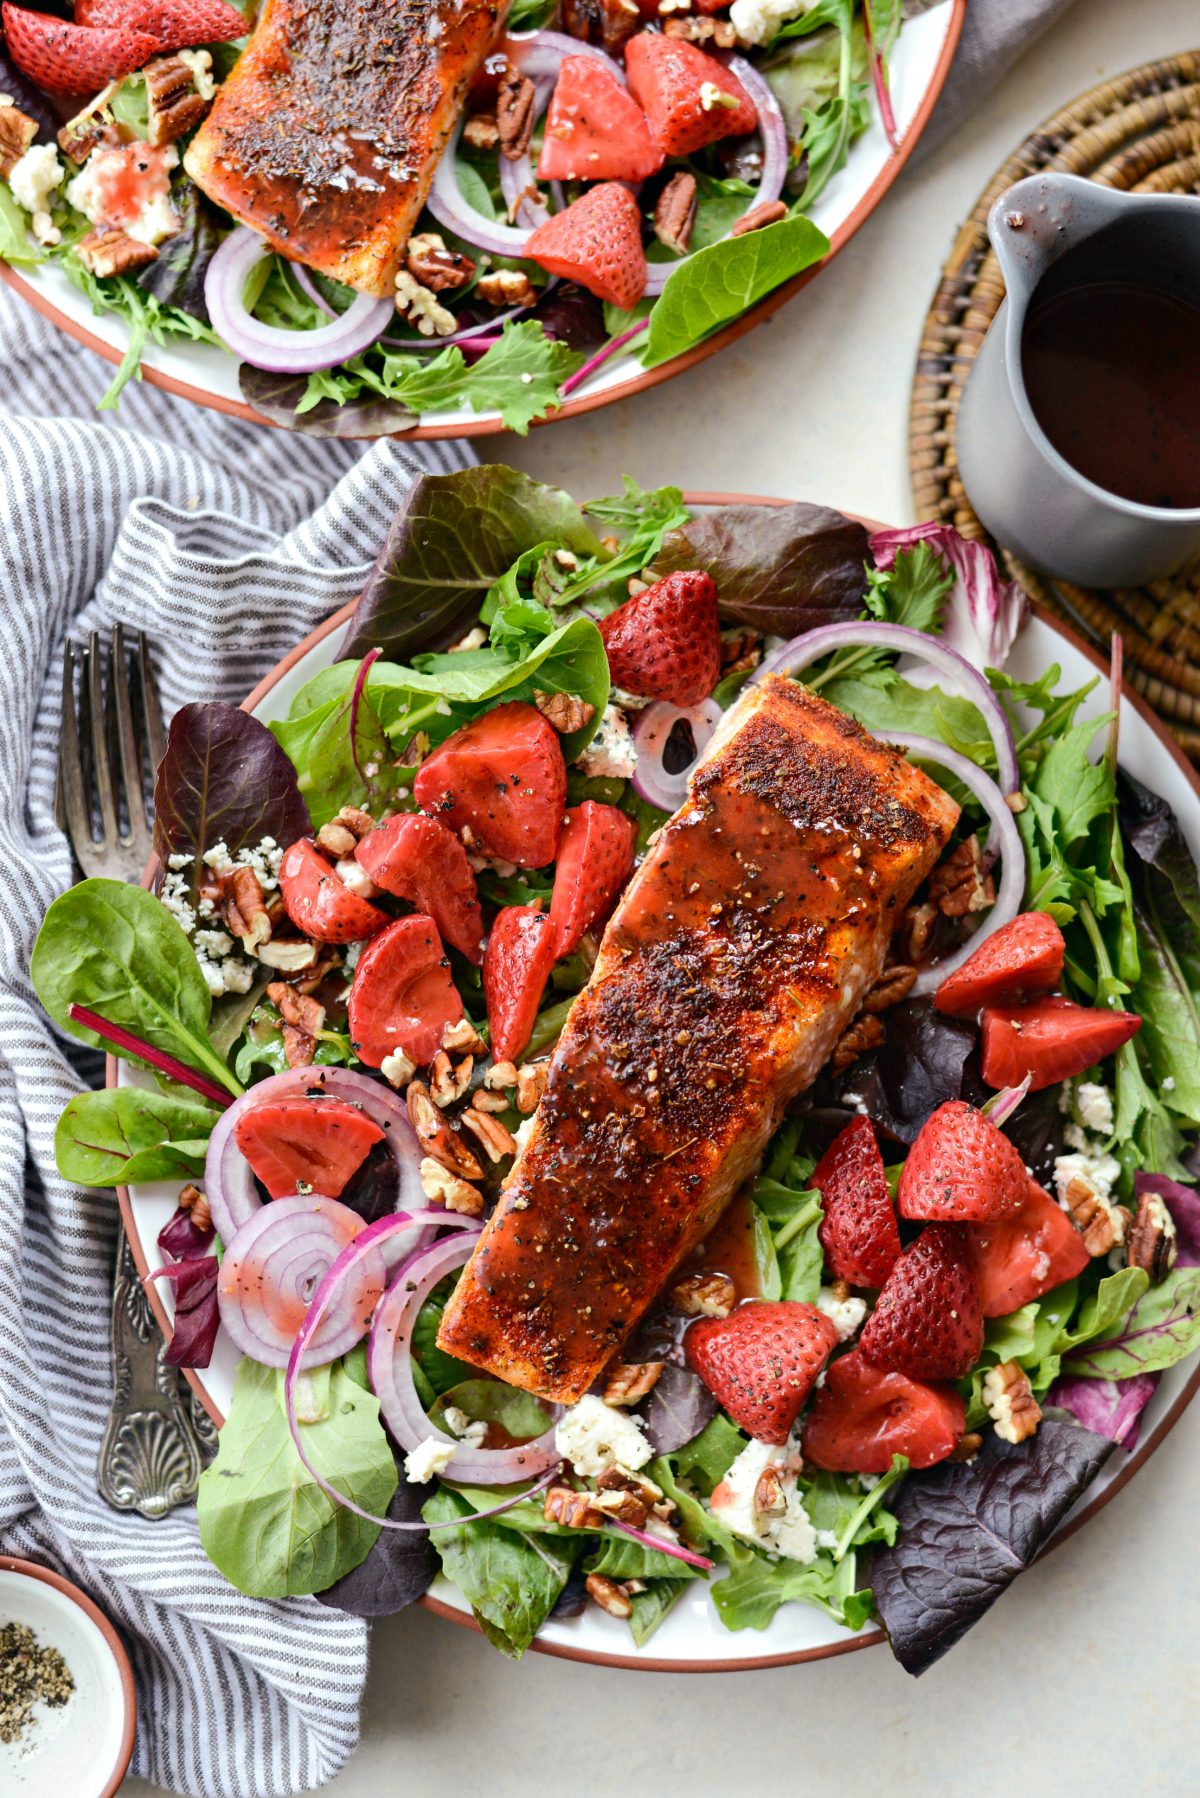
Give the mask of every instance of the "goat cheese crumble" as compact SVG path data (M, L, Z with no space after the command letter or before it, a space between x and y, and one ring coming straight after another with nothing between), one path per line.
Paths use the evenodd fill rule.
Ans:
M610 703L603 713L600 724L593 738L575 763L586 775L596 778L629 778L636 768L637 754L628 720L624 711L617 705Z
M1114 1122L1113 1100L1109 1089L1101 1083L1083 1082L1078 1086L1075 1096L1076 1108L1081 1125L1103 1137L1111 1134Z
M241 952L232 936L214 920L217 911L211 899L200 897L193 906L190 895L189 874L195 859L186 853L169 856L158 897L188 938L211 996L249 992L255 979L255 963ZM232 859L223 840L203 855L202 863L216 874L225 873L240 865L252 868L264 893L278 887L278 875L283 853L274 839L269 836L256 845L242 850Z
M133 241L153 246L178 232L181 222L172 205L170 194L170 173L179 163L179 154L174 144L155 149L141 141L132 144L94 149L81 171L67 184L66 199L94 225L119 228Z
M810 10L813 0L733 0L729 16L738 38L744 43L752 45L766 45L773 39L783 24L802 15Z
M866 1315L866 1301L859 1297L838 1298L832 1288L822 1286L816 1302L818 1309L832 1321L841 1341L849 1340L861 1327Z
M8 176L10 189L16 202L32 215L32 228L35 239L48 246L58 243L61 235L53 225L50 215L53 194L66 178L66 171L59 159L57 148L52 144L32 144L14 164Z
M780 1557L810 1565L816 1559L818 1535L809 1518L796 1482L800 1459L791 1445L777 1446L753 1441L739 1454L713 1492L709 1504L712 1514L735 1534ZM769 1495L771 1502L760 1508L764 1497ZM763 1474L774 1474L774 1478L763 1482Z
M443 1472L454 1458L458 1448L457 1442L430 1435L405 1457L404 1466L406 1478L410 1483L423 1484Z
M624 1411L607 1405L595 1393L586 1395L558 1421L555 1433L555 1448L584 1477L596 1478L617 1464L632 1471L644 1466L653 1457L653 1450L643 1434L641 1421Z
M487 1423L482 1420L472 1420L459 1406L445 1406L443 1414L443 1421L452 1435L467 1446L473 1448L481 1448L484 1444L487 1434Z

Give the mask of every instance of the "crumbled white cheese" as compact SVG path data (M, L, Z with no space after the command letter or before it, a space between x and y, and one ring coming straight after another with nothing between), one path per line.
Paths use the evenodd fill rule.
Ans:
M815 0L733 0L729 16L738 38L747 45L767 45L785 23L809 11Z
M178 52L178 60L191 70L196 93L203 100L213 100L216 92L216 83L212 73L212 55L205 49L185 49Z
M229 871L235 865L229 853L227 845L222 839L206 851L202 857L204 864L216 873L223 873Z
M366 945L365 940L353 942L347 946L343 958L343 967L346 975L352 977L362 952Z
M172 869L165 875L158 895L161 902L187 935L191 936L196 924L196 913L188 899L188 883L182 874Z
M448 654L475 650L484 646L487 641L488 634L483 626L475 625L463 638L449 646Z
M1076 1093L1076 1106L1081 1124L1098 1135L1107 1136L1112 1132L1114 1120L1113 1099L1109 1089L1099 1082L1081 1082Z
M852 1296L840 1300L831 1288L822 1286L817 1299L817 1308L833 1322L840 1341L848 1341L860 1329L865 1318L867 1308L865 1299Z
M637 752L626 715L619 706L609 703L594 736L575 764L588 776L602 778L629 778L637 766Z
M1121 1173L1120 1163L1084 1138L1082 1147L1077 1146L1074 1151L1057 1157L1054 1163L1053 1175L1059 1202L1066 1208L1065 1194L1073 1179L1081 1181L1103 1202L1108 1201ZM1067 1131L1068 1140L1079 1141Z
M623 1410L608 1406L596 1394L587 1394L561 1417L555 1431L555 1448L584 1477L598 1477L616 1464L634 1471L653 1457L652 1447L643 1434L641 1421Z
M250 992L256 974L255 961L241 954L229 932L208 922L216 915L212 901L202 897L193 905L189 897L189 882L184 871L193 868L193 857L182 853L169 856L158 898L191 940L198 965L212 996ZM243 849L233 860L224 841L217 843L203 855L202 862L216 874L224 874L241 865L252 868L265 892L278 886L278 875L283 853L274 839L268 836L255 846Z
M369 877L359 861L352 855L341 859L335 865L335 872L341 880L346 889L357 896L368 900L377 895L378 889Z
M800 1460L794 1448L753 1441L739 1454L715 1489L709 1502L711 1511L730 1531L778 1556L808 1564L815 1560L818 1546L817 1534L808 1516L796 1480ZM775 1470L778 1482L769 1482L778 1493L782 1509L759 1510L755 1497L760 1496L760 1482L766 1470Z
M59 159L57 148L52 144L32 144L11 168L8 179L14 199L32 215L33 235L43 244L52 245L60 241L61 233L54 227L50 214L53 194L65 179L66 171Z
M69 202L95 225L117 227L134 241L153 246L178 232L181 222L170 201L170 172L180 161L175 144L155 149L141 143L96 149L65 190Z
M522 1150L533 1130L535 1121L536 1113L524 1118L513 1134L518 1154Z
M406 1478L410 1483L419 1484L427 1482L446 1469L457 1452L457 1442L430 1435L405 1457L404 1466Z
M398 1090L405 1087L412 1079L415 1072L415 1063L400 1050L385 1057L380 1065L380 1071L386 1080Z
M456 1406L446 1406L443 1412L443 1421L451 1434L466 1445L473 1448L482 1448L486 1439L488 1426L484 1420L471 1420L465 1411Z

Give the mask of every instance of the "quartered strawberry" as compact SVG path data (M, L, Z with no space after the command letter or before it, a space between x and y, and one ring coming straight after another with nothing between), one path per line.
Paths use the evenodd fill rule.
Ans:
M983 1113L963 1101L953 1100L942 1104L925 1123L910 1149L900 1177L896 1204L902 1217L937 1222L987 1222L1015 1215L1025 1200L1028 1177L1017 1149Z
M1067 1215L1033 1179L1029 1179L1026 1200L1014 1218L966 1227L967 1246L985 1318L1006 1316L1080 1274L1091 1260L1081 1235Z
M859 1339L859 1351L874 1364L923 1380L961 1379L977 1361L983 1342L983 1317L962 1226L932 1224L926 1227L893 1267Z
M1101 1008L1087 1008L1059 996L1024 1005L986 1008L982 1018L982 1077L988 1085L998 1088L1020 1084L1028 1072L1032 1077L1030 1091L1037 1091L1083 1072L1122 1046L1139 1031L1142 1020L1137 1014Z
M94 28L125 28L148 34L156 39L160 51L171 50L229 41L245 35L250 28L247 18L224 0L76 0L74 15L77 24Z
M957 970L944 980L933 998L937 1010L955 1016L975 1015L985 1006L1015 1003L1050 991L1061 977L1066 945L1056 922L1044 912L1029 912L1020 914L989 936Z
M362 951L355 969L348 1005L349 1032L356 1052L365 1065L379 1068L387 1057L399 1051L416 1064L428 1063L441 1047L445 1028L462 1020L463 1009L459 993L453 983L437 928L429 917L417 913L395 920Z
M300 839L285 852L280 869L280 890L289 918L304 935L321 942L341 944L372 937L389 923L387 914L347 888L323 854L308 839Z
M858 1287L881 1288L900 1254L899 1232L873 1127L866 1117L857 1117L836 1137L814 1170L811 1183L821 1192L824 1215L817 1231L831 1275Z
M599 623L613 684L635 695L668 701L679 706L690 706L709 696L720 677L720 634L717 591L710 576L702 571L680 571L668 575L624 603Z
M475 877L462 842L443 824L420 813L400 813L378 825L359 841L355 853L360 866L377 886L412 903L416 909L432 917L442 938L477 964L482 962L483 923Z
M0 9L3 24L5 48L15 66L37 86L50 93L75 95L94 93L111 81L139 69L164 48L159 38L132 27L123 19L110 29L98 30L15 6L6 0Z
M739 1306L726 1317L702 1319L689 1328L683 1341L688 1362L733 1420L759 1441L782 1445L838 1338L833 1322L814 1306L790 1301L751 1301Z
M414 794L421 809L457 833L469 829L473 841L486 853L521 867L541 867L554 860L561 834L566 788L566 769L557 732L535 707L520 701L500 705L453 733L421 765L414 781Z
M568 56L563 60L546 117L544 142L537 172L539 180L642 181L661 168L664 155L653 140L645 116L611 68L593 56Z
M633 820L615 806L589 801L568 811L557 858L550 912L556 960L571 954L587 931L606 919L632 871L636 830Z
M914 1469L931 1467L953 1453L965 1430L965 1403L953 1386L927 1384L895 1371L879 1369L856 1350L832 1362L803 1429L802 1445L805 1461L829 1471L887 1473L896 1454L905 1455Z
M653 137L666 156L685 156L724 137L744 135L757 128L758 111L738 79L724 66L687 41L645 31L633 37L625 47L626 72L630 91L646 115Z
M627 188L612 180L597 185L537 228L529 236L523 254L551 273L577 282L598 297L628 311L641 299L645 288L646 270L639 207Z
M536 906L505 907L497 915L489 936L483 964L483 985L488 1017L492 1055L495 1061L517 1061L529 1041L544 989L555 958L554 928L550 915Z
M356 1106L332 1098L297 1096L259 1103L244 1111L234 1129L235 1143L273 1199L294 1193L302 1183L327 1197L338 1198L373 1146L384 1139L384 1132Z

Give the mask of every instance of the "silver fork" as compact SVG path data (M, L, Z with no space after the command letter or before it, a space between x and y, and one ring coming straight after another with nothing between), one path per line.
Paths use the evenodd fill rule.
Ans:
M150 855L152 843L151 781L163 748L162 720L143 631L130 643L122 626L116 625L108 657L95 631L82 649L68 641L64 651L62 720L56 798L57 815L84 875L138 881ZM211 1426L179 1371L165 1362L166 1345L153 1316L124 1228L120 1226L113 1292L111 1333L114 1397L98 1460L98 1489L110 1505L158 1518L195 1497Z

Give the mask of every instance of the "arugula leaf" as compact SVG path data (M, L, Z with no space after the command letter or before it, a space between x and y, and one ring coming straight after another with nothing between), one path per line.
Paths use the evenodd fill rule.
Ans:
M219 1437L217 1458L200 1476L197 1505L201 1541L210 1559L238 1590L254 1597L284 1597L324 1590L365 1559L380 1530L328 1496L302 1465L290 1435L283 1404L283 1374L243 1357L238 1368L230 1410ZM329 1482L363 1508L378 1515L385 1513L398 1486L395 1462L380 1420L378 1401L339 1362L312 1375L314 1418L301 1424L306 1456Z
M584 1539L526 1535L500 1527L500 1521L474 1519L467 1500L443 1486L421 1508L426 1522L443 1523L461 1517L461 1525L436 1529L432 1538L445 1575L464 1593L487 1639L510 1658L519 1659L534 1639L562 1591Z
M420 421L411 409L399 400L383 398L364 388L357 398L320 398L301 413L298 408L308 395L309 376L263 370L245 363L238 366L238 382L243 399L261 416L278 427L319 439L359 441L388 436L408 429Z
M109 387L99 403L99 410L116 410L124 387L131 378L140 378L141 359L148 340L164 346L176 339L197 342L220 343L214 331L203 319L178 306L164 303L147 291L136 280L124 275L99 278L85 267L72 248L58 262L72 284L86 295L97 317L111 312L124 318L130 335L125 355Z
M56 1166L65 1179L92 1187L107 1187L162 1178L191 1178L203 1173L208 1138L220 1114L198 1100L129 1087L118 1087L76 1095L65 1108L55 1131Z
M1142 1291L1115 1335L1095 1340L1116 1321L1107 1314L1101 1324L1088 1332L1084 1352L1072 1352L1064 1358L1064 1372L1099 1379L1121 1379L1170 1367L1200 1346L1200 1268L1176 1267L1163 1282Z
M761 1295L814 1305L820 1290L824 1258L818 1232L823 1216L821 1194L816 1190L800 1190L761 1176L752 1189L753 1206L766 1236L762 1246L766 1266L774 1272L776 1290L769 1293L764 1285Z
M12 194L6 182L0 181L0 260L14 266L32 265L45 260L45 253L29 233L27 216Z
M955 584L955 577L944 560L925 539L897 551L892 565L888 570L870 569L864 603L870 616L878 620L901 624L933 634L940 630L945 600Z
M837 61L836 88L814 107L801 107L803 131L800 139L807 179L799 203L810 206L846 162L851 143L870 122L870 106L867 81L856 70L858 48L855 29L855 0L818 0L802 14L783 25L771 47L790 37L804 36L831 26L837 34Z
M652 313L642 364L647 368L658 366L699 342L728 321L740 315L768 293L828 254L829 239L808 219L797 212L762 229L726 239L697 251L672 272Z
M1057 841L1069 849L1086 836L1093 821L1111 812L1116 796L1114 776L1104 760L1090 761L1089 750L1099 730L1106 726L1110 719L1102 718L1073 725L1059 733L1051 743L1033 781L1033 791L1052 811Z
M149 891L119 881L89 878L54 900L41 926L31 957L30 974L40 1001L56 1025L78 1039L123 1057L128 1054L69 1018L70 1005L79 1004L196 1069L205 1071L237 1097L242 1089L209 1041L208 1030L212 1001L189 940L175 920Z

